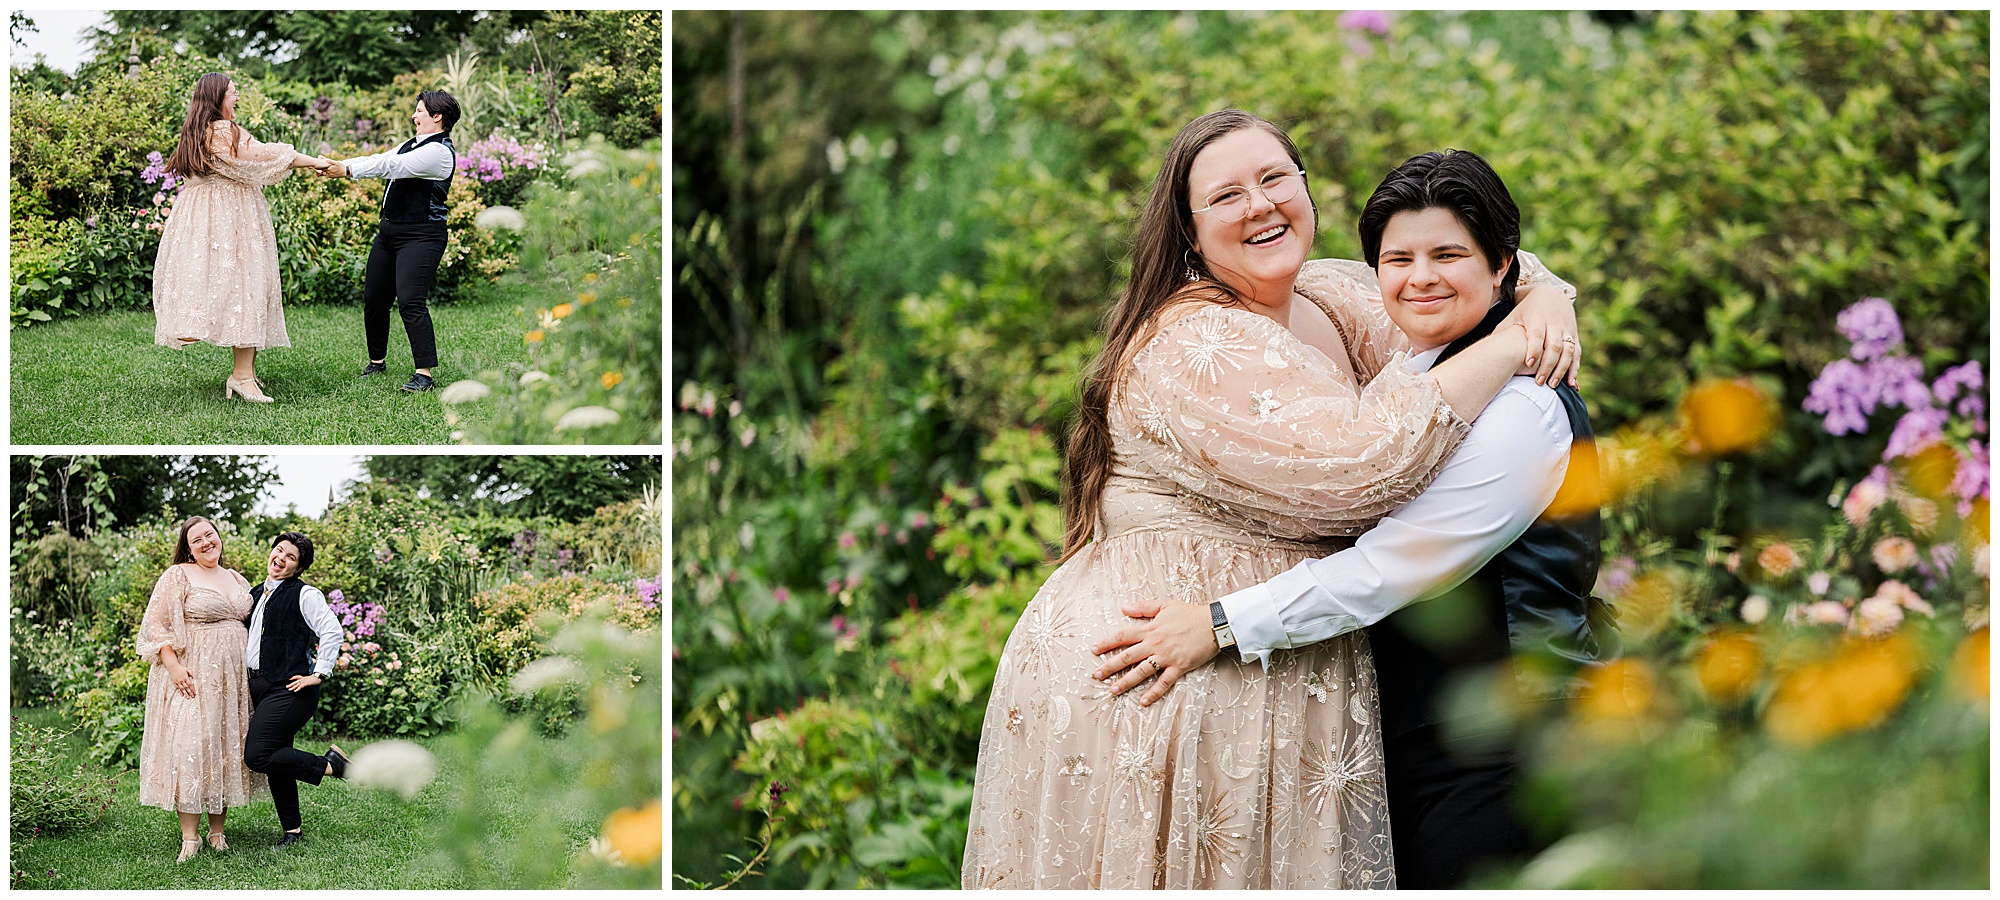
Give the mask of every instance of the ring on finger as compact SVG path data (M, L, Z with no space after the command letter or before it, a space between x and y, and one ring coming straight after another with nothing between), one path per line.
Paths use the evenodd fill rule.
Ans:
M1150 657L1145 661L1152 666L1154 671L1156 674L1162 671L1162 668L1155 658Z

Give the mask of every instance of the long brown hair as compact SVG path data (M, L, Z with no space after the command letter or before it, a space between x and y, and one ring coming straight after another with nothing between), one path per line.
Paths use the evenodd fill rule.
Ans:
M201 516L191 516L184 522L179 531L179 536L173 557L174 564L195 562L188 539L188 533L194 524L206 523L216 530L218 545L222 544L220 531L211 520ZM218 552L218 567L225 565L222 553Z
M213 151L210 146L209 139L213 124L218 121L227 121L222 114L222 104L231 82L227 75L211 72L200 77L193 88L188 110L175 147L167 162L166 169L182 177L209 175L212 171ZM243 131L232 123L232 154L243 139Z
M1130 283L1105 316L1105 345L1085 371L1076 421L1068 438L1061 498L1065 527L1062 561L1067 561L1089 543L1101 514L1103 493L1114 461L1108 418L1110 399L1131 357L1150 338L1162 311L1183 302L1202 301L1235 305L1245 302L1235 290L1216 278L1196 250L1189 194L1189 176L1195 157L1218 138L1248 128L1260 128L1276 138L1297 166L1305 168L1294 144L1282 129L1262 118L1238 109L1225 109L1200 116L1183 127L1170 144L1135 229ZM1193 283L1186 278L1189 269L1199 277Z

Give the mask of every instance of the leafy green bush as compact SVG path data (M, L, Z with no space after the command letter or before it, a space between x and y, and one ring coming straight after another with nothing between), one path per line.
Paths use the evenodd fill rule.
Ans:
M656 145L628 151L590 142L564 153L562 180L545 178L529 188L521 210L520 271L503 279L499 291L522 300L522 339L531 353L529 365L479 373L465 394L446 389L445 402L488 403L498 408L485 432L457 434L466 442L519 443L643 443L660 439L661 400L660 368L661 295L659 197L662 186ZM447 410L447 421L456 424L456 414Z
M15 716L10 731L10 832L28 834L89 826L100 819L116 796L119 774L90 771L80 763L72 772L59 771L63 743L70 733L23 723Z
M71 712L89 741L87 752L92 760L102 766L121 769L136 767L144 732L144 703L151 665L138 659L135 651L123 664L112 670L101 686L85 690L70 702Z

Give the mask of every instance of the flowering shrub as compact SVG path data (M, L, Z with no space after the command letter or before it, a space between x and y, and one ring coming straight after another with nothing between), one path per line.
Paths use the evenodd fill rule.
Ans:
M457 164L460 176L473 183L480 200L488 207L513 206L525 188L537 178L545 166L543 154L546 150L540 144L524 145L512 138L495 133L470 145L459 152Z
M10 723L10 831L17 836L93 825L103 816L116 796L120 775L115 772L91 771L80 763L70 772L61 768L63 742L75 729L65 732L21 722L15 715Z

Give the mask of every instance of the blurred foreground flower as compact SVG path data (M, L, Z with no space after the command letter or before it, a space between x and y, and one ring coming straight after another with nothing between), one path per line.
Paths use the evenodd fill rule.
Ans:
M582 429L606 425L616 424L620 419L619 414L614 410L601 406L592 405L575 408L564 414L557 422L554 430L559 432L569 429Z
M1762 652L1755 639L1742 632L1732 630L1720 633L1704 645L1695 662L1695 675L1704 692L1717 704L1729 704L1741 700L1755 684L1762 660Z
M1982 628L1967 636L1960 644L1952 657L1948 677L1952 689L1957 695L1983 703L1990 699L1990 642L1989 629Z
M663 843L663 810L660 800L654 799L641 808L625 808L614 811L606 819L603 828L605 842L609 845L609 851L630 865L647 866L661 855Z
M1616 739L1633 736L1635 727L1652 708L1656 692L1656 680L1650 668L1641 660L1626 658L1587 668L1582 674L1582 691L1574 703L1574 714L1588 731L1603 737Z
M1672 620L1678 608L1680 589L1677 579L1671 570L1657 569L1638 575L1626 590L1615 601L1620 630L1633 640L1645 641L1660 633Z
M1688 436L1702 454L1709 456L1728 456L1752 450L1761 445L1771 434L1777 417L1774 401L1761 389L1745 380L1710 380L1697 385L1684 397L1681 406L1682 417Z
M1553 500L1542 515L1543 519L1560 519L1598 509L1605 502L1602 466L1601 462L1596 465L1573 465L1568 468ZM1580 440L1573 443L1570 456L1571 460L1598 459L1593 440Z
M492 390L482 382L472 379L465 379L453 383L439 393L439 402L447 404L453 404L476 401L490 396Z
M545 688L564 683L582 683L585 679L585 673L575 661L563 656L549 656L533 661L514 674L510 686L516 694L530 694Z
M1796 549L1788 542L1778 541L1766 546L1757 557L1757 565L1768 577L1782 582L1797 570L1801 564L1801 559Z
M1812 745L1837 734L1869 728L1885 719L1899 707L1915 681L1919 662L1915 645L1900 632L1878 639L1847 639L1828 657L1802 664L1782 675L1765 714L1766 726L1775 739L1794 745Z
M407 799L412 799L436 777L435 760L427 749L412 742L400 740L386 740L363 746L353 753L348 779L356 785L392 790Z
M522 232L526 226L526 218L517 210L507 206L493 206L481 211L475 218L475 227L482 229L503 229Z

